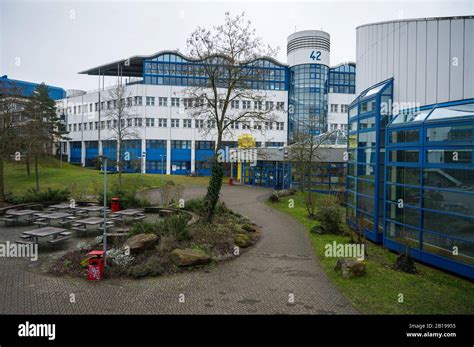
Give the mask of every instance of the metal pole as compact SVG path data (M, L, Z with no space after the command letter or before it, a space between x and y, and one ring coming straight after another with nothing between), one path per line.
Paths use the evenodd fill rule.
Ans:
M107 159L108 158L104 157L104 204L103 215L104 219L103 226L103 249L105 253L104 254L104 263L105 267L107 265L106 261L107 241L107 226L106 222L107 222L106 216L107 202Z
M164 167L163 169L164 161L164 155L159 155L161 156L162 170L162 174L164 174Z

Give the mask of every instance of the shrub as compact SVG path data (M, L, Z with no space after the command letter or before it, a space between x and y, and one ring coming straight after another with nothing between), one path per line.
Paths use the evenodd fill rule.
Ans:
M191 199L185 202L184 209L195 213L201 215L203 215L205 205L204 202L204 198L193 198L195 199Z
M115 249L111 249L107 251L107 255L112 261L114 265L121 267L126 267L132 263L134 259L134 257L130 255L125 254L125 250Z
M175 236L176 240L180 241L187 240L191 239L191 235L187 227L187 220L184 216L180 215L177 215L166 218L163 222L163 228L162 230L163 234L170 234Z
M156 276L161 275L164 271L163 267L160 262L160 259L156 256L152 256L142 263L131 267L128 272L129 276L137 278L148 276Z
M144 233L151 233L159 235L161 232L162 226L163 228L162 222L153 222L141 221L141 222L133 224L130 228L128 235L131 236Z
M57 202L66 201L70 198L70 193L69 189L53 189L49 188L44 191L38 191L34 189L30 188L23 196L15 196L11 194L6 195L7 202L14 204L31 203L29 202L36 203Z
M343 232L342 223L341 225L342 213L340 207L337 203L336 199L330 195L326 195L320 202L316 209L315 217L319 222L319 229L322 233L335 234L342 234Z
M121 188L117 185L114 185L111 190L107 192L107 205L111 205L111 199L116 197L120 199L120 206L122 209L147 207L151 205L149 201L145 199L136 197L136 189L125 189ZM98 192L99 200L99 204L102 205L104 198L102 190L101 192Z

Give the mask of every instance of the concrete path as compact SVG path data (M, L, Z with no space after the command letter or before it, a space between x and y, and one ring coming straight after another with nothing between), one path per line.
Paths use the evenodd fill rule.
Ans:
M356 314L356 310L340 294L324 273L314 257L304 229L300 224L288 216L266 206L263 202L269 191L259 188L240 186L223 186L222 197L226 204L237 212L248 217L263 227L263 237L257 245L236 259L223 263L212 269L143 280L109 280L98 283L89 283L83 280L45 276L21 269L19 264L24 264L23 260L0 258L0 313L41 314L128 314L227 314ZM190 188L185 191L185 199L205 194L204 188ZM157 191L148 191L147 195L153 200L158 199Z

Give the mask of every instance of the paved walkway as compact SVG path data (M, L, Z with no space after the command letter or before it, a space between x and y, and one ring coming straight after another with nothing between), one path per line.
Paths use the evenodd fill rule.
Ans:
M208 270L140 280L109 280L98 283L91 283L78 279L51 277L20 269L20 260L0 258L0 313L39 314L117 314L124 313L147 314L258 314L320 314L357 313L353 307L345 300L326 276L315 259L303 227L288 216L264 205L263 200L269 192L259 188L240 186L223 186L222 196L227 205L239 213L248 217L263 227L263 237L257 245L234 260L228 261ZM185 198L204 195L204 188L192 188L185 191ZM151 199L158 199L157 192L146 192ZM71 294L75 295L75 303L70 303ZM184 304L179 300L184 293ZM294 303L288 300L294 297Z

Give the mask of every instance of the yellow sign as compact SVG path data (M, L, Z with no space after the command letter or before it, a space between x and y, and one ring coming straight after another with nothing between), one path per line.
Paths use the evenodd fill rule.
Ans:
M254 137L250 134L243 134L238 136L238 148L255 148L256 146L256 142ZM238 166L237 179L241 181L241 174L242 172L240 163L236 166Z

